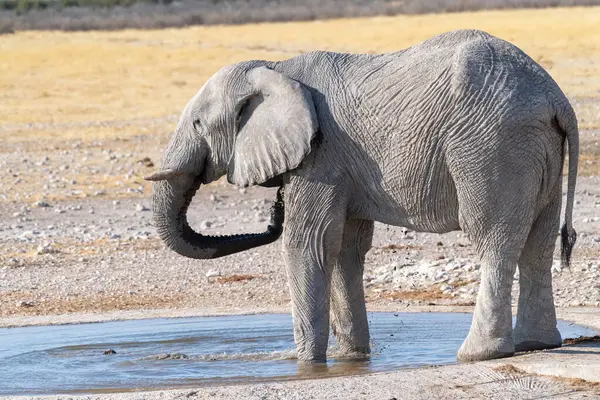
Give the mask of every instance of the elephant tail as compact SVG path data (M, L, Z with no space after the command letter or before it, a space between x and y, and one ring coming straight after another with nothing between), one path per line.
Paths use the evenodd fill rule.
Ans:
M568 145L568 153L569 157L568 164L568 172L567 195L565 215L565 221L561 231L561 261L562 267L570 267L570 260L573 248L576 242L577 234L573 227L572 221L572 217L574 205L574 198L578 169L579 147L579 135L576 118L573 109L569 106L564 111L563 115L557 115L557 121L560 127L565 133Z

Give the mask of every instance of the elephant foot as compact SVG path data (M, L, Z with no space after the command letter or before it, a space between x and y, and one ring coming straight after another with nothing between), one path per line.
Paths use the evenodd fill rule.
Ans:
M512 338L480 338L474 339L470 334L462 345L457 354L457 360L460 362L464 362L481 361L500 358L509 357L515 354L515 347Z
M563 343L554 344L546 343L535 340L528 340L515 344L515 348L516 352L524 352L540 350L552 349L561 347Z
M549 332L545 333L535 329L527 330L533 334L527 334L526 329L520 329L516 327L513 334L515 345L515 350L518 352L522 352L557 348L562 346L562 340L561 335L558 329L554 329Z
M302 357L301 359L299 356L297 360L298 364L310 365L317 364L326 364L327 361L325 357L323 358L308 358Z
M370 353L370 347L368 343L368 335L366 336L367 340L362 340L350 335L343 335L338 333L336 336L336 339L338 343L339 351L339 355L345 359L365 359L369 357Z
M340 346L339 354L339 358L343 358L345 360L360 361L364 360L369 359L370 355L370 347L356 347L346 348L348 347L342 348Z
M299 364L313 364L326 363L327 359L327 347L321 348L323 347L303 346L297 346L297 360Z

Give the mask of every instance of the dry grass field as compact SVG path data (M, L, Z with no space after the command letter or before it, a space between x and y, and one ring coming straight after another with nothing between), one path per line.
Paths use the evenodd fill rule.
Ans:
M548 69L574 103L582 130L600 130L600 7L493 11L368 18L229 26L214 26L147 31L71 32L27 31L0 37L0 137L5 164L13 165L15 154L21 151L44 153L78 146L89 151L76 157L82 168L63 172L62 177L76 181L70 189L76 195L101 190L115 196L119 187L131 187L124 195L135 196L150 188L138 177L149 168L135 161L149 154L156 164L160 158L159 150L166 141L182 108L208 77L224 65L247 59L281 59L317 49L353 52L387 52L405 48L441 32L462 28L482 29L515 43ZM0 200L36 200L35 190L23 190L48 176L38 167L40 174L20 173L15 166L16 174L3 178L2 184L8 189ZM582 174L595 174L596 158L600 153L593 145L589 152L583 151ZM93 154L93 148L121 151L120 155ZM119 168L105 169L107 162L119 163L121 157L130 158ZM43 196L61 198L59 192L51 190ZM21 188L12 186L15 177Z
M160 120L177 114L208 77L223 65L246 59L281 59L316 49L353 52L386 52L405 48L441 32L461 28L482 29L516 44L542 64L576 103L582 129L600 128L600 115L587 101L600 96L600 7L532 10L516 10L467 13L346 19L324 21L231 26L218 26L148 31L86 32L63 32L29 31L0 37L0 78L2 137L12 142L37 141L43 137L90 139L109 135L122 136L147 133L151 129L146 122ZM173 126L170 120L163 125L167 131Z

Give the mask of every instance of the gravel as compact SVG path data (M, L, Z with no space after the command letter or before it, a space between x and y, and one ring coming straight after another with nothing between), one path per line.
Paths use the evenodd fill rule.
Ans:
M281 241L250 251L215 260L189 260L165 249L156 235L151 212L151 185L140 178L155 168L153 160L162 158L157 152L146 153L149 138L112 143L113 151L101 142L50 149L47 154L19 149L4 154L0 163L8 173L0 179L0 317L148 309L218 308L241 311L289 308L285 270L280 249ZM373 247L367 256L364 278L367 300L371 306L438 305L472 305L476 298L480 276L480 264L474 249L461 231L441 235L413 232L404 228L376 224ZM559 307L589 306L600 308L600 220L597 216L600 205L600 177L579 177L574 223L579 235L571 269L561 269L558 252L552 268L555 300ZM268 222L269 210L277 190L255 187L239 189L220 181L200 189L190 208L189 219L191 225L212 235L264 231ZM518 270L513 287L513 303L518 297Z

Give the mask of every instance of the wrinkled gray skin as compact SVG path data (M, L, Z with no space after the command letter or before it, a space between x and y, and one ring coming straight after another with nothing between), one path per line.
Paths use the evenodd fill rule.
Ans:
M292 302L295 338L299 361L325 361L330 323L343 352L369 354L369 337L362 279L365 254L371 246L374 221L427 232L465 231L482 259L481 283L471 329L457 355L460 361L481 360L513 355L515 351L558 347L562 341L556 326L551 277L553 250L560 220L562 171L566 139L569 151L568 190L563 242L563 262L567 263L576 235L571 222L578 157L578 135L576 117L564 94L544 70L515 46L482 32L462 30L440 35L407 50L381 55L365 55L313 52L280 62L251 61L228 66L216 73L187 105L167 149L162 170L148 179L155 180L153 206L157 230L168 246L184 256L202 259L218 257L275 241L281 232L282 212L274 212L274 222L265 233L230 237L204 237L191 230L184 215L196 189L225 175L235 185L284 185L285 222L283 246ZM517 327L511 327L511 287L516 266L520 267Z

